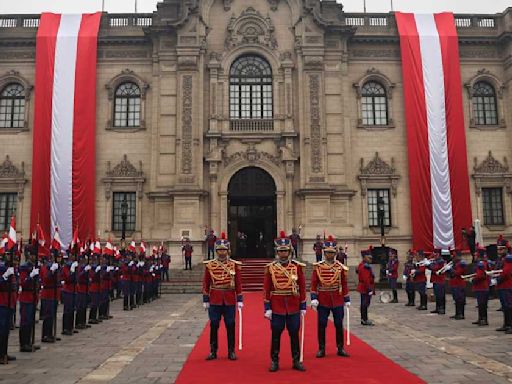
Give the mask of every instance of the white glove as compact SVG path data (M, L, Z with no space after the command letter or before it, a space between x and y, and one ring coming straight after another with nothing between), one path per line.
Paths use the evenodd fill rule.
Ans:
M242 309L244 306L243 302L237 302L237 305L239 309Z
M112 266L108 266L107 268L107 272L110 272L114 270L114 267Z
M370 296L374 295L374 293L375 292L371 291L367 294Z
M209 309L210 305L210 303L208 302L204 302L203 305L203 307L205 310Z
M101 268L101 266L97 266L95 270L96 274L98 272L100 272Z
M390 274L389 270L386 270L386 275L389 276Z
M70 272L73 273L75 272L76 268L76 267L73 263L70 267Z
M9 276L14 275L14 269L13 267L9 267L3 275L3 277L6 281L9 277Z
M71 266L75 268L78 267L78 262L76 261L74 261Z
M351 302L349 301L347 302L345 302L345 306L348 307L352 306L351 305Z
M433 263L429 260L427 260L424 262L425 266L428 266L432 264Z
M149 271L152 272L153 272L154 268L152 267L154 266L150 267Z
M407 276L405 275L401 276L403 277L403 281L406 282L407 278Z
M316 310L319 304L319 301L317 299L313 299L312 301L311 299L311 307Z
M264 316L266 318L269 320L273 319L272 318L272 310L266 310Z
M53 263L50 268L50 269L52 272L56 271L59 267L60 266L56 263Z
M492 278L490 281L490 286L498 285L497 284L497 280L496 278Z
M306 314L306 310L300 310L300 312L301 316L305 316Z
M132 262L131 260L129 264L127 265L132 266L133 266L134 262L133 259Z
M153 277L157 277L156 276L153 272L152 275Z
M119 269L119 267L115 267L115 270L118 271Z
M87 271L91 270L91 266L90 265L86 265L84 268L85 271Z
M416 272L416 271L414 268L412 271L411 269L411 274L413 274L413 276Z
M139 266L142 267L143 267L145 263L142 261L140 263L139 261Z
M31 271L30 276L32 278L36 276L39 275L39 269L37 268L35 268Z
M452 266L448 266L445 270L445 271L449 271L452 270Z

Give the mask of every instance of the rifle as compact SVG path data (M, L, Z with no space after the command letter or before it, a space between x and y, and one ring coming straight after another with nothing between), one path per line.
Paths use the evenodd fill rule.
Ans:
M34 348L35 342L35 335L36 313L35 315L37 305L38 289L38 276L34 276L33 283L33 311L32 326L31 341L32 348ZM34 245L35 253L35 261L34 268L37 269L39 268L39 261L38 257L39 245L39 227L38 229L39 223L36 227L35 246Z
M58 307L57 288L57 284L60 283L59 278L58 280L59 274L59 269L57 269L54 273L54 286L53 293L54 303L55 307L52 306L53 314L53 335L56 340L57 338L57 311ZM53 249L53 262L56 263L57 261L57 254L58 250Z
M10 275L7 280L8 284L8 304L9 322L9 330L11 327L11 323L13 320L12 314L9 313L10 311L11 306L12 286L12 276L14 275ZM14 246L10 251L9 264L6 268L13 267L14 269Z

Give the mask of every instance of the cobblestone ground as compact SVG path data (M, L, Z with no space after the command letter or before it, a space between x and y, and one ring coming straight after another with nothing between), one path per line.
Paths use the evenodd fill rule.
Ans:
M10 352L17 356L17 361L0 367L0 384L22 384L26 383L49 384L74 383L89 384L112 383L118 384L131 383L173 383L206 322L206 315L200 303L201 295L165 295L159 300L132 311L122 311L120 300L114 302L111 311L114 318L71 337L62 336L62 341L52 344L41 344L41 350L34 353L19 353L17 330L11 333ZM450 305L446 316L435 315L404 306L404 295L400 294L400 304L384 304L373 302L369 315L376 323L376 327L364 327L359 324L359 310L355 302L351 311L351 323L353 333L397 363L431 383L455 384L460 383L512 383L512 336L494 331L502 322L501 312L497 312L498 301L491 301L489 313L490 327L478 327L471 324L476 315L475 300L469 297L466 309L466 320L458 321L447 319L454 311ZM39 341L41 323L37 327Z

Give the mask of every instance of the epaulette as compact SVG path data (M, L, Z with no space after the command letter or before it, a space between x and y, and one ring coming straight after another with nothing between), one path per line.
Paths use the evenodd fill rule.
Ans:
M322 261L316 262L313 263L313 266L319 265L325 262L323 259Z
M203 260L203 264L207 264L211 262L212 261L214 260Z
M293 263L295 263L300 266L305 267L306 267L306 264L298 261L296 260L292 260Z
M265 268L267 268L271 266L273 264L277 262L276 260L273 261L265 265Z
M242 265L242 262L232 259L228 259L238 265Z
M349 269L350 268L339 261L337 261L341 266L344 271L348 271Z

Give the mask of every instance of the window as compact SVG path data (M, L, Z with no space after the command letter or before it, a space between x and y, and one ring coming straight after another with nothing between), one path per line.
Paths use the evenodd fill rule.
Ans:
M0 128L20 128L24 127L25 113L25 89L20 83L10 83L2 91L0 95Z
M230 119L271 119L273 115L272 108L272 73L270 65L263 58L256 56L244 56L239 58L232 64L230 72Z
M141 105L141 94L140 89L134 82L127 82L120 85L116 90L114 104L114 127L140 127Z
M5 232L9 231L11 216L16 215L17 197L17 193L0 193L0 231Z
M383 200L384 206L384 226L389 227L391 226L391 215L389 193L389 189L368 189L367 193L368 205L368 222L370 227L379 227L378 206L378 199L380 196Z
M387 97L385 88L380 83L373 81L369 81L364 84L361 90L362 125L387 125L388 123Z
M482 188L483 204L484 225L504 225L503 205L502 192L502 188Z
M478 125L497 125L498 123L496 94L493 86L485 81L479 81L473 85L473 108L475 123Z
M127 207L126 228L124 229L128 232L131 232L135 230L136 218L136 192L114 192L113 195L112 230L115 231L122 231L122 203L126 198Z

